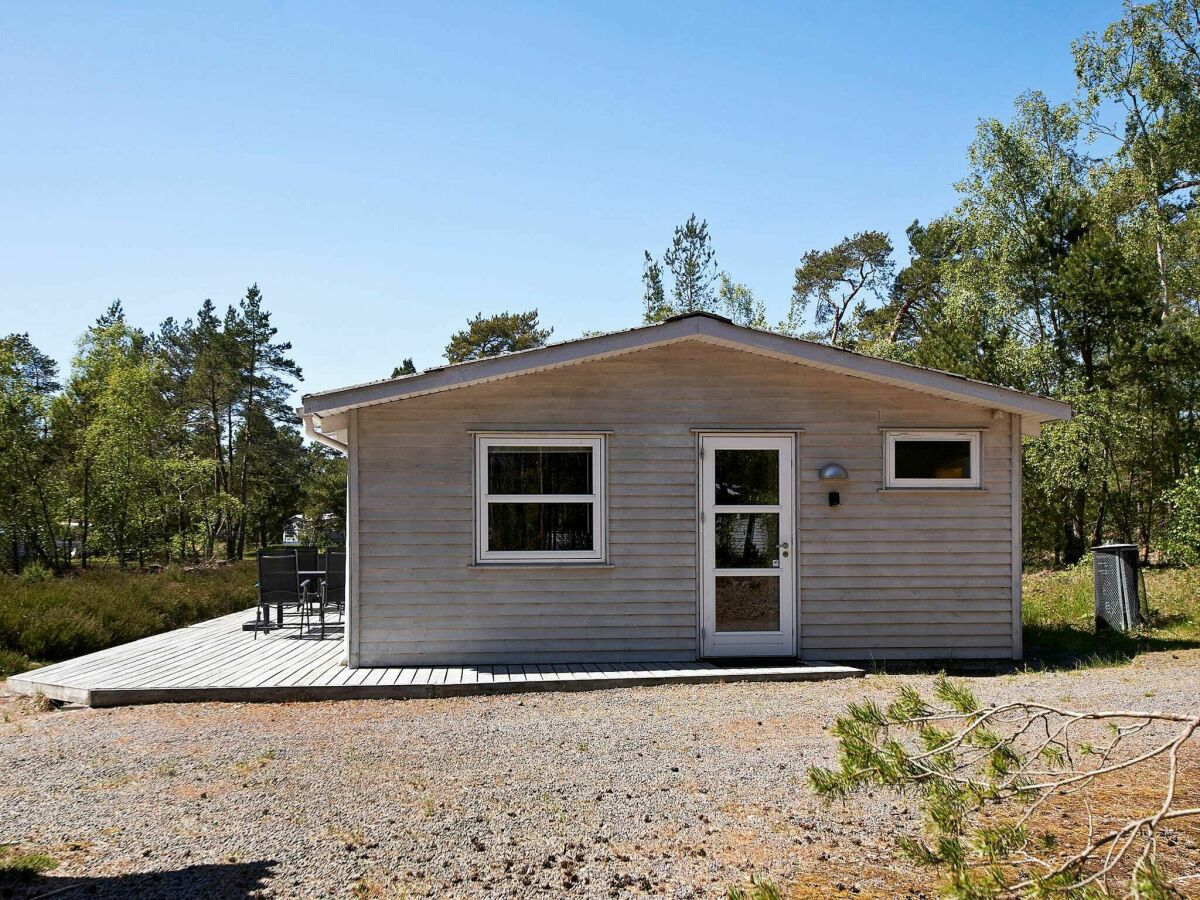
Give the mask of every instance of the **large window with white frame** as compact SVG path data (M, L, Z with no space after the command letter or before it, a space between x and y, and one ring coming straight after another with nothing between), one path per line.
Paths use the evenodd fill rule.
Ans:
M903 431L885 431L885 488L979 488L981 484L980 471L980 431L923 430Z
M477 562L521 563L596 562L606 559L605 498L605 436L592 434L544 434L522 433L476 435L476 526Z

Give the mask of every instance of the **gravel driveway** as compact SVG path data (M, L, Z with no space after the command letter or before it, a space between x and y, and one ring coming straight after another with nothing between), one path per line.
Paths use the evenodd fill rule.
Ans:
M0 842L53 855L59 868L28 883L0 885L0 896L34 896L77 885L55 896L268 897L714 897L757 872L792 887L792 897L921 897L933 892L929 873L913 871L892 856L893 836L914 829L915 810L908 801L880 792L843 806L823 807L804 786L807 766L833 762L834 744L823 729L848 702L866 695L884 698L902 683L929 684L928 676L873 676L864 680L657 687L442 700L267 704L186 704L99 710L36 711L12 696L0 700ZM1077 706L1194 708L1200 696L1200 650L1146 656L1127 668L970 678L981 699L1036 698Z

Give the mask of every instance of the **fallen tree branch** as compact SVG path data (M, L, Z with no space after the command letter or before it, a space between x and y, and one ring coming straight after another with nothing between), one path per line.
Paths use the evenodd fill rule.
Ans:
M832 728L841 750L838 769L810 768L809 782L825 798L843 798L870 785L888 786L920 795L925 813L927 840L904 840L901 847L919 862L942 867L949 874L948 893L962 897L1079 897L1119 894L1141 898L1179 896L1175 886L1195 877L1192 872L1173 875L1162 868L1157 841L1166 824L1200 816L1200 807L1177 804L1181 749L1200 732L1200 714L1155 710L1076 711L1029 700L983 707L969 690L942 677L934 684L934 705L906 686L886 709L872 702L853 704ZM1155 787L1153 807L1110 827L1111 805L1094 796L1100 790L1129 784L1131 776L1140 787ZM1085 823L1062 839L1046 824L1075 812Z

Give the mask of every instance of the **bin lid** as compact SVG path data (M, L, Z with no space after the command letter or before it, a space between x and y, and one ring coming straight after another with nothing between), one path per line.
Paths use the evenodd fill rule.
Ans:
M1109 550L1138 549L1137 545L1133 544L1117 543L1110 543L1091 547L1092 551L1103 550Z

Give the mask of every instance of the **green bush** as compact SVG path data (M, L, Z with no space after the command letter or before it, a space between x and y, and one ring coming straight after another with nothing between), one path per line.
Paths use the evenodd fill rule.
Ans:
M1170 513L1162 544L1163 555L1169 560L1188 565L1200 564L1200 468L1195 468L1163 495Z
M24 655L14 651L0 649L0 678L5 678L9 676L23 672L35 667L34 662Z
M104 568L31 583L18 577L0 578L0 654L0 668L5 675L28 668L32 661L49 663L95 651L254 606L254 564L245 562L226 566L189 570L169 569L157 575Z
M19 581L23 584L34 584L50 580L53 576L52 571L39 561L35 561L25 566L20 572L18 576Z

